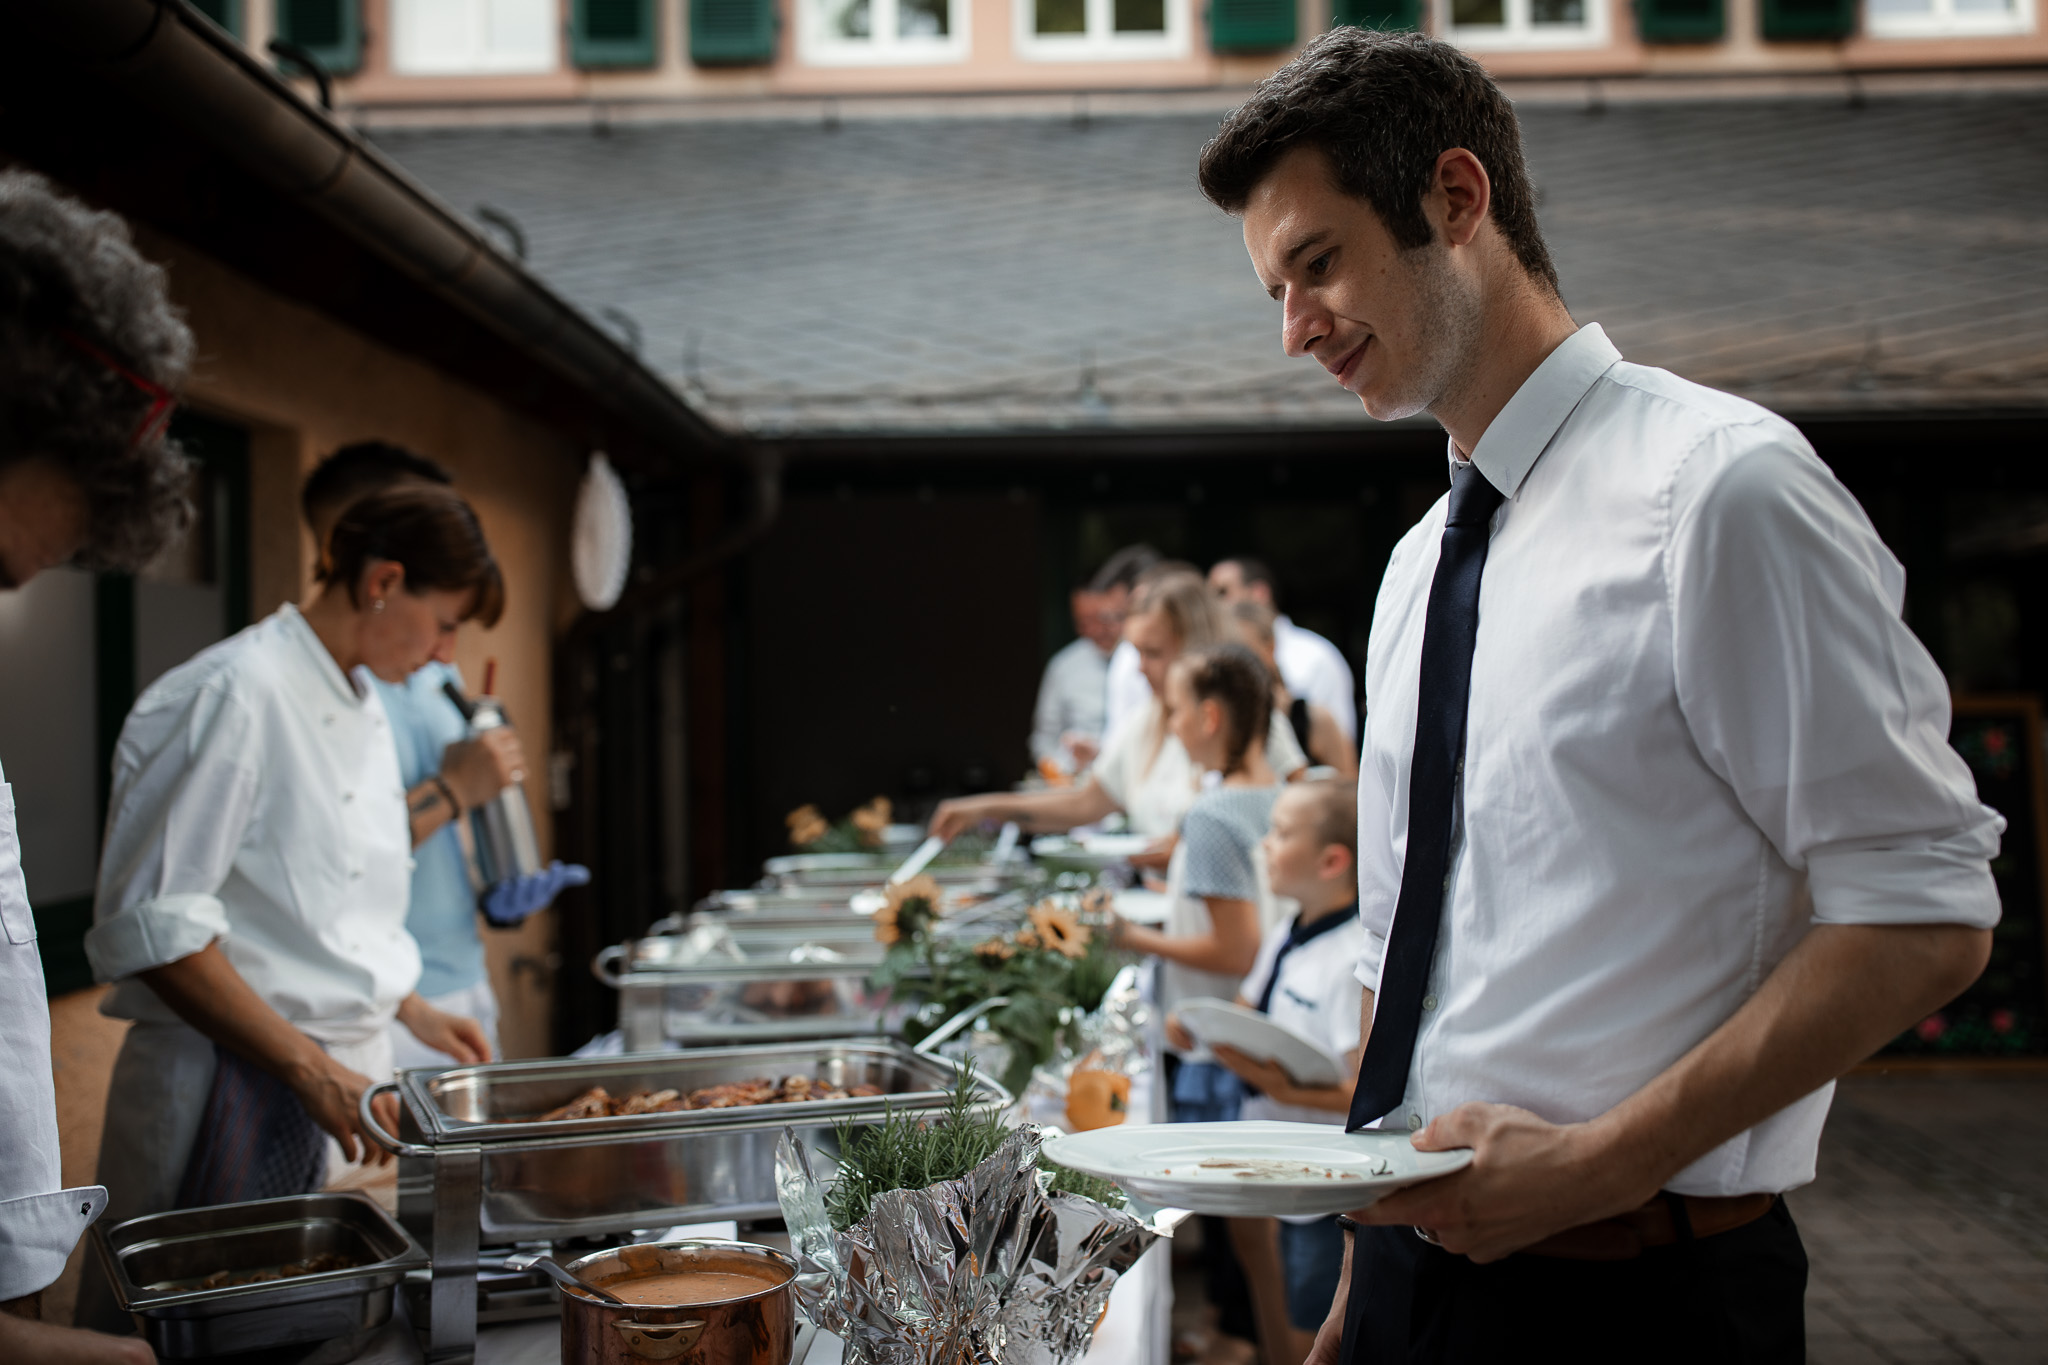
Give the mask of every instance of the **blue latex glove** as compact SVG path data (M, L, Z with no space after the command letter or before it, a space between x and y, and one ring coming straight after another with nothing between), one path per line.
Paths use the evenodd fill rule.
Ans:
M507 879L491 887L483 898L483 908L488 922L496 927L510 928L549 905L563 888L587 884L591 879L589 868L555 861L542 871L523 877Z

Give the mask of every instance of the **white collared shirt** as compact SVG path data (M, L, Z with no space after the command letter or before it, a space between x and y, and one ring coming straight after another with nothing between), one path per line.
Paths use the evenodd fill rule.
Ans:
M1289 692L1329 711L1339 726L1347 742L1355 742L1358 734L1353 674L1341 651L1326 637L1298 625L1285 615L1278 615L1274 622L1275 661Z
M1099 740L1104 732L1108 658L1091 640L1079 637L1054 654L1044 669L1035 709L1030 748L1033 758L1040 761L1063 753L1063 736L1074 731Z
M381 1032L420 978L421 955L405 927L411 867L410 831L394 744L375 688L353 686L300 614L290 605L166 674L144 692L125 722L115 755L109 823L87 952L99 980L120 982L102 1009L115 1017L168 1021L176 1017L134 974L188 956L215 941L248 984L285 1018L323 1043L355 1043Z
M1449 889L1406 1096L1381 1126L1416 1127L1468 1100L1517 1104L1557 1123L1591 1119L1635 1092L1733 1015L1812 924L1948 923L1990 927L2000 914L1989 867L2004 821L1979 802L1970 772L1949 745L1945 678L1900 617L1905 576L1861 509L1793 426L1758 406L1622 360L1598 326L1586 326L1543 361L1488 428L1471 459L1507 500L1496 514L1484 574ZM1425 608L1445 523L1446 497L1395 548L1379 594L1367 665L1369 707L1360 788L1361 982L1374 988L1401 879ZM1811 1180L1829 1085L1713 1150L1668 1183L1678 1193L1708 1195L1785 1190Z

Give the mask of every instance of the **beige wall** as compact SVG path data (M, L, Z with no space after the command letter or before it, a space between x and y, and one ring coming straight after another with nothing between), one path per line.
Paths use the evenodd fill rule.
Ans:
M337 83L343 108L681 100L1067 90L1121 91L1246 86L1266 74L1288 55L1226 58L1209 53L1204 0L1186 0L1190 32L1186 56L1148 60L1035 61L1017 52L1015 6L1025 0L968 0L970 48L964 60L931 64L853 67L809 66L799 59L793 13L798 0L779 0L783 14L779 58L765 68L709 69L693 66L685 56L688 0L657 0L659 65L642 71L581 72L566 64L549 74L516 76L416 77L391 72L389 0L364 0L365 62L360 74ZM1645 45L1635 36L1630 0L1603 0L1609 7L1609 40L1599 46L1558 51L1483 51L1476 55L1505 78L1822 72L2048 64L2048 36L2040 20L2045 0L2036 0L2034 32L1981 38L1882 39L1859 36L1841 43L1767 43L1758 36L1757 0L1726 0L1727 38L1719 43ZM1328 27L1330 0L1301 0L1300 31L1305 37ZM253 42L269 31L266 17L249 28ZM1425 13L1444 6L1444 0L1423 0ZM251 11L265 9L267 0L247 0ZM565 24L569 0L559 0Z

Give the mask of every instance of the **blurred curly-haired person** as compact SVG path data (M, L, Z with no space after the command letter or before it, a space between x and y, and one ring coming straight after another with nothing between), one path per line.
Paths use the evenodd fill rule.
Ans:
M0 588L17 589L44 569L68 563L110 568L138 569L181 533L188 519L187 463L166 434L167 423L194 348L191 333L167 299L164 272L138 254L122 221L57 194L40 176L0 170ZM41 1362L150 1361L147 1344L39 1322L39 1299L107 1197L100 1186L62 1190L45 991L10 795L0 808L0 1103L0 1356Z
M1965 989L1984 967L2001 904L1989 868L2004 827L1947 741L1950 701L1941 671L1902 620L1904 574L1860 507L1791 424L1754 404L1624 360L1599 327L1571 317L1542 235L1513 107L1479 64L1447 42L1343 27L1315 40L1230 114L1200 157L1201 188L1240 221L1257 284L1274 300L1285 352L1319 362L1378 419L1427 413L1446 429L1449 492L1395 547L1379 589L1368 657L1358 847L1365 1044L1348 1127L1393 1130L1424 1151L1470 1149L1470 1165L1364 1208L1309 1365L1508 1361L1523 1357L1741 1364L1803 1360L1804 1251L1782 1193L1812 1180L1834 1078Z

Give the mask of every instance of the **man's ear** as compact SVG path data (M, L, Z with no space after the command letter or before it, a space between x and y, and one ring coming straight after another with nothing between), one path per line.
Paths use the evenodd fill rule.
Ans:
M1453 148L1439 155L1429 199L1432 214L1449 245L1462 247L1470 244L1487 218L1490 207L1490 180L1483 165L1474 154L1462 148Z

